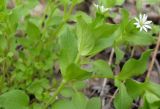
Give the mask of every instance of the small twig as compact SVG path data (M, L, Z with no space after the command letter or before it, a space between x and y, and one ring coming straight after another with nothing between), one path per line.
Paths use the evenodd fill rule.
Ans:
M119 90L119 88L117 88L113 95L110 99L108 103L110 106L113 100L117 94ZM125 83L125 81L122 82Z
M160 66L157 59L155 59L155 64L157 68L158 72L158 75L160 75Z
M135 52L135 48L134 46L131 52L131 57L133 57Z
M148 71L146 77L146 82L148 80L151 74L152 69L155 61L156 57L160 44L160 32L159 35L157 43L154 51L152 57L151 63L150 63Z
M158 80L160 80L159 76L160 78L160 67L159 63L157 59L155 59L155 64L157 68L158 72L157 71L158 75Z
M112 102L119 90L118 87L110 99L108 103L110 106Z
M106 77L103 81L102 87L100 95L102 97L104 94L104 90L107 82L107 78ZM110 55L108 64L111 65L114 53L114 49L112 47L111 54ZM102 98L102 109L104 107L105 103L105 98Z

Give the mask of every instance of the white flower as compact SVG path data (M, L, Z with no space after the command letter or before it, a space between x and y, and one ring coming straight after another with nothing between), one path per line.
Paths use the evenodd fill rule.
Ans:
M105 6L99 6L101 5L94 4L95 8L102 13L104 13L110 9L108 8L103 7Z
M151 28L150 23L151 25L152 21L147 21L147 15L145 14L142 15L140 14L138 19L136 16L135 20L138 22L134 23L138 29L139 27L141 32L143 30L147 32L149 28L150 30Z

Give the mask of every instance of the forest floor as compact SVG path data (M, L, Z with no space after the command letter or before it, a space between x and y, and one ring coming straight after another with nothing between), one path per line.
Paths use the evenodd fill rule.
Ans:
M148 15L148 19L158 26L159 24L160 26L160 3L158 4L149 4L143 0L142 4L140 4L136 3L136 0L126 0L124 4L121 6L114 7L112 10L114 13L117 13L116 17L112 18L111 18L106 22L115 23L119 23L121 19L121 16L119 10L122 7L128 10L129 10L131 16L135 17L136 16L140 13L145 13ZM82 91L89 97L100 96L105 99L106 106L108 106L107 104L113 97L113 95L116 89L116 87L114 87L114 81L108 79L105 85L104 91L103 95L100 95L104 79L94 79L86 81L88 87L83 90ZM115 73L115 74L119 72L126 61L131 57L135 58L139 58L143 51L145 51L146 47L145 48L137 46L135 47L131 47L123 50L125 54L125 55L122 62L119 63L121 64L112 67L112 68ZM159 48L155 61L150 77L153 82L160 83L160 50ZM96 3L96 0L84 0L86 1L82 3L76 7L75 11L76 13L76 10L80 10L85 12L88 14L92 14L91 11L91 5L94 3ZM108 63L111 52L111 49L106 49L94 57L93 60L96 59L102 59L107 61ZM43 12L45 5L45 0L41 0L39 5L33 10L32 14L35 15L41 15ZM134 78L140 81L144 81L145 75L144 73L144 75L138 78ZM139 106L139 102L135 102L133 109L137 109ZM154 49L156 45L157 44L150 46L149 46L146 48ZM112 63L115 63L115 54L113 54ZM11 3L7 6L12 7L13 3ZM157 32L152 35L154 36L158 36ZM112 107L107 107L108 109L112 109Z

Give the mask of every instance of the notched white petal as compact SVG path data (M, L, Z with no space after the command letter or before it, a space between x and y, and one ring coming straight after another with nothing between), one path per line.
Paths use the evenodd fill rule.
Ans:
M140 13L139 18L140 22L142 19L142 15Z
M151 24L153 22L151 21L147 21L143 24Z
M145 14L142 15L141 13L139 16L139 20L136 16L135 18L136 22L133 24L136 25L136 28L140 28L140 31L144 30L145 32L149 31L147 30L152 28L150 27L152 26L148 25L152 23L152 21L147 21L147 15Z
M147 18L147 16L148 15L144 14L142 20L144 22L146 22Z
M145 26L141 27L147 32L147 28Z
M151 29L151 26L147 25L144 25L146 28Z

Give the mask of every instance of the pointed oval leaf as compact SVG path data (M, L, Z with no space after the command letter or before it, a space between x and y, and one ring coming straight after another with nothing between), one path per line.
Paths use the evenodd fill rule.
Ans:
M97 60L92 63L93 65L92 72L95 74L93 76L97 77L106 78L113 78L113 73L109 65L109 64L102 60Z
M123 83L121 83L119 88L119 92L116 96L114 101L114 105L116 109L131 109L132 102L132 98L129 96L125 86Z
M152 50L148 50L142 54L141 58L137 60L135 59L130 59L126 62L118 76L119 79L121 80L125 80L134 76L142 75L146 70L147 68L147 64L151 51Z
M78 65L74 64L70 64L67 68L66 72L64 76L64 78L66 81L77 80L83 80L88 78L91 77L91 73L84 70L79 67Z
M62 74L64 75L65 72L67 67L72 63L74 63L75 59L77 55L78 50L77 49L77 41L74 33L69 28L65 28L64 32L63 32L59 38L59 42L60 48L61 49L60 52L59 58L60 62L60 66Z
M2 107L6 109L27 109L29 102L29 97L26 95L24 91L20 90L12 90L10 91L5 93L1 95L0 96L0 107Z

